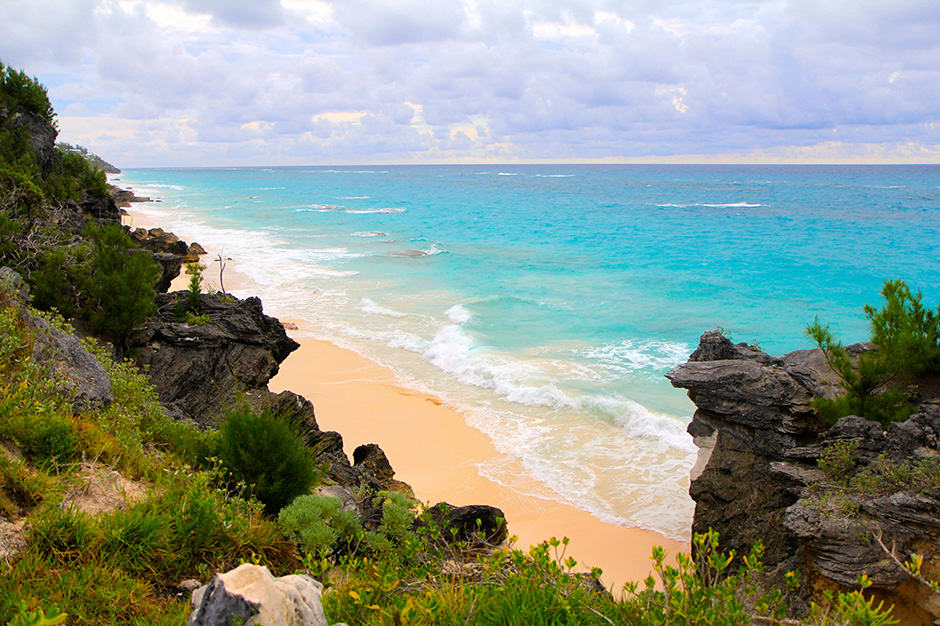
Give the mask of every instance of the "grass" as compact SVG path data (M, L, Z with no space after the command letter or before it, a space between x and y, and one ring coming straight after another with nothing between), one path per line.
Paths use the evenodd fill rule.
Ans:
M738 561L718 551L715 532L695 537L698 562L680 554L670 566L662 549L654 550L650 578L612 594L600 588L591 576L574 572L578 562L566 555L568 540L550 540L525 551L513 547L482 551L477 543L460 542L430 516L414 526L414 504L399 494L379 493L371 503L382 508L382 518L368 531L310 495L285 508L280 524L260 501L227 488L239 458L218 460L220 433L206 433L166 417L148 380L131 363L111 359L109 348L91 339L84 343L111 375L114 402L108 407L74 414L66 388L30 358L33 338L19 311L0 295L0 443L23 456L0 452L0 512L7 518L26 517L29 541L24 551L9 562L0 562L0 623L24 623L28 613L64 611L72 624L180 624L189 612L188 596L175 587L187 577L207 582L211 575L249 561L265 565L277 576L302 571L325 582L323 602L329 621L362 624L688 624L739 624L752 612L776 617L783 614L782 593L758 594L752 582L761 569L759 551ZM68 504L69 493L81 479L80 469L90 463L114 470L147 486L145 497L120 509L89 515ZM226 443L254 440L255 446L237 445L249 473L278 449L295 451L291 432L278 430L274 443L264 440L275 421L264 416L238 436L228 433ZM855 592L832 597L830 616L886 615ZM934 486L938 468L919 465L871 474L872 485L910 478ZM834 450L827 461L835 473L848 462L849 450ZM325 539L304 535L319 519L335 532ZM51 322L67 333L71 330L62 320L50 315ZM279 470L264 480L280 489ZM312 551L301 556L296 541ZM296 470L288 463L284 475Z

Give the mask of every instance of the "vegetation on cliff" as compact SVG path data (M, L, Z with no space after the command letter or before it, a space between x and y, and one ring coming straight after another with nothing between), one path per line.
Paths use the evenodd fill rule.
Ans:
M891 422L902 421L910 416L914 406L911 400L917 397L917 384L928 376L940 373L940 309L933 311L923 305L921 292L913 293L903 281L892 280L885 283L881 293L885 301L881 309L866 304L864 311L871 324L871 342L873 349L863 349L852 352L835 339L827 326L823 326L817 318L806 330L823 352L830 366L838 375L845 393L835 398L818 398L813 402L821 419L830 425L846 415L857 415L880 422L886 429Z

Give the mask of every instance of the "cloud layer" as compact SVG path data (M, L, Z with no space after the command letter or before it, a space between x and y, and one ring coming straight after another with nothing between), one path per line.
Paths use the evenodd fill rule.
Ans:
M0 7L0 59L40 77L50 88L64 139L81 143L124 166L471 161L608 160L838 160L940 161L940 13L928 2L873 0L604 1L402 0L384 2L299 0L6 0Z

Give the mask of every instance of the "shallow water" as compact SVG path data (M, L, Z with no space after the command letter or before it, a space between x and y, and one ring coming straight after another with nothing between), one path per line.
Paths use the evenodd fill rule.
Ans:
M862 305L875 302L884 279L903 278L936 304L940 273L936 260L940 230L940 166L385 166L126 170L119 183L164 202L135 206L184 238L219 248L252 278L269 314L307 319L314 333L391 366L406 383L434 393L464 410L466 418L544 486L543 496L567 500L609 522L655 529L675 538L686 537L693 507L686 490L695 449L684 429L694 408L681 391L672 389L662 374L686 359L703 331L720 326L737 341L757 342L772 354L810 346L803 330L816 314L850 342L866 334ZM512 486L517 463L480 468L490 478Z

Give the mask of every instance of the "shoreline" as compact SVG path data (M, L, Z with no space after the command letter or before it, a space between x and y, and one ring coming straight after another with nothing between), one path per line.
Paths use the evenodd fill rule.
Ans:
M465 422L462 414L433 395L407 388L391 370L348 348L304 335L304 320L282 319L290 336L302 345L282 363L279 372L268 384L272 391L290 390L312 401L320 428L340 432L348 457L359 444L377 443L388 457L397 478L411 485L418 499L430 505L444 500L454 505L486 504L498 507L506 514L510 535L518 538L515 545L523 550L552 537L571 539L567 554L578 561L577 571L589 571L591 567L603 568L602 583L618 596L626 581L641 581L650 574L650 557L653 546L662 546L669 555L690 551L688 542L674 540L652 530L610 524L569 503L533 495L546 490L534 477L507 487L480 474L480 465L515 462L498 452L488 437ZM251 291L252 280L238 272L237 260L229 260L225 272L226 290ZM204 290L219 288L213 258L217 251L208 247L202 262L205 266ZM134 227L158 228L158 216L129 212L122 221ZM183 273L172 282L170 290L186 289L190 277Z
M653 545L663 546L670 555L690 550L688 543L670 539L652 530L611 525L568 503L529 494L545 490L532 478L527 485L504 486L481 475L477 466L485 463L506 461L485 435L467 424L460 413L432 395L402 387L392 371L352 351L323 340L294 335L302 346L282 363L280 371L268 384L272 391L292 390L313 402L318 422L322 430L335 430L343 434L344 448L349 456L359 444L376 443L384 450L398 478L412 486L418 499L430 505L444 500L454 505L485 504L499 507L506 514L510 535L517 536L516 546L523 549L554 536L572 539L567 552L579 562L579 570L597 566L604 570L602 582L617 595L626 581L643 581L650 573L650 557Z

